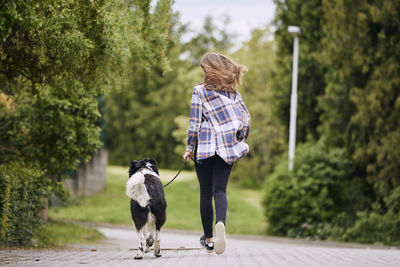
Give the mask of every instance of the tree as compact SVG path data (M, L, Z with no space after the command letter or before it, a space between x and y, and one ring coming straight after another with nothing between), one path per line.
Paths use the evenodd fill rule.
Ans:
M214 20L211 16L207 16L204 20L203 25L201 32L196 35L187 43L183 44L183 49L187 52L187 56L186 60L192 63L196 68L200 63L200 61L204 54L211 51L227 52L232 46L232 39L235 37L227 32L226 27L230 21L229 17L225 15L222 18L222 27L215 26Z
M244 99L251 116L251 130L249 139L247 141L250 147L250 153L236 165L232 174L233 178L257 187L263 182L264 178L272 172L277 160L285 148L285 141L283 137L282 127L277 118L273 116L273 101L271 89L271 78L272 72L275 66L275 43L272 39L271 33L268 26L267 27L253 30L251 39L242 46L234 55L240 63L248 66L249 70L244 76L243 85L240 91Z
M373 2L358 0L360 1L324 1L324 10L327 22L325 29L326 35L323 41L325 55L329 55L326 65L328 71L326 76L327 86L326 95L321 100L321 107L323 111L324 122L322 126L323 133L337 144L343 144L352 155L359 169L373 185L378 198L382 199L390 194L392 190L400 185L400 167L398 163L400 159L400 127L398 121L400 113L400 82L399 78L400 74L400 22L399 15L400 5L398 1L389 1Z
M229 47L228 35L224 33L224 30L214 26L211 17L205 20L203 29L187 43L182 43L180 39L182 33L187 30L186 26L178 24L178 15L176 14L169 30L169 35L173 42L169 43L166 53L172 67L168 73L163 73L161 66L157 63L147 73L141 65L133 65L133 74L129 83L118 94L110 95L107 100L107 110L106 115L107 125L107 145L110 151L110 163L126 165L133 159L145 157L151 157L157 160L160 167L166 167L170 168L179 167L182 163L182 154L185 148L181 149L177 156L177 148L186 143L191 94L194 86L202 81L202 71L199 67L198 62L206 51ZM176 131L185 133L183 140L181 134L176 135ZM187 123L178 123L186 120Z
M106 114L107 136L107 146L110 152L110 162L113 164L126 165L133 159L151 157L157 160L160 166L172 166L181 161L172 156L176 142L172 137L172 132L175 127L174 118L181 113L185 104L185 88L180 77L183 66L187 63L180 61L181 46L179 40L183 28L178 23L178 18L176 13L168 31L168 40L165 53L172 67L166 74L163 69L162 63L155 64L148 69L141 64L131 64L132 74L128 82L120 92L108 96Z
M132 61L139 62L146 67L161 62L164 69L168 67L164 52L164 44L168 36L164 31L169 28L171 2L167 0L158 1L153 12L150 11L150 1L100 1L95 0L87 1L74 0L60 1L0 1L0 93L1 97L0 108L0 173L1 183L11 190L18 190L13 184L24 184L7 178L23 179L27 173L35 174L41 196L49 196L58 186L48 187L51 176L54 181L65 175L66 171L76 169L82 160L87 160L100 146L100 128L96 125L100 116L98 109L98 97L112 89L117 90L125 82L126 76L130 74L127 67ZM0 199L0 203L6 203L0 210L2 222L7 221L8 213L2 208L8 205L24 206L29 199L15 199L11 202L5 198ZM12 225L5 228L2 237L12 238L5 231L19 226ZM39 206L36 201L31 210L38 212ZM22 211L17 217L29 216ZM36 190L24 188L28 191L25 196ZM11 191L8 196L19 195Z
M274 21L274 25L276 28L275 37L277 46L276 57L276 67L274 71L272 88L274 97L274 112L284 127L284 132L288 141L290 101L293 43L293 37L288 31L288 26L293 25L299 26L302 32L300 37L299 54L298 89L297 124L297 141L304 142L308 135L318 140L319 134L316 127L320 124L319 117L321 113L317 106L317 97L323 94L325 86L324 77L325 70L320 63L321 40L324 35L322 28L324 24L324 14L322 8L322 0L303 1L299 0L276 0L276 13Z
M351 1L322 0L323 16L322 33L316 55L317 61L322 67L325 86L322 95L315 92L309 96L318 100L317 110L321 116L317 125L320 138L326 145L321 151L328 155L333 151L341 151L338 160L346 160L346 165L336 166L323 176L311 178L310 185L316 185L325 177L338 171L345 173L347 178L342 190L336 192L332 195L334 200L343 197L343 205L327 225L322 224L314 229L308 225L304 230L306 235L317 237L321 234L344 240L355 240L363 242L399 242L399 208L400 167L398 163L400 159L400 129L398 117L400 116L400 41L400 21L399 17L400 3L396 1L369 1L365 0ZM285 169L278 167L272 176L273 188L268 183L266 191L269 196L267 205L279 207L279 203L286 207L275 189L280 187L282 192L293 187L284 176L278 177ZM282 220L277 216L282 209L277 209L277 214L271 214L276 225L283 228L277 228L277 232L287 231L291 226L278 225ZM305 208L297 217L311 218L312 212ZM300 161L294 168L300 170L308 166ZM307 155L306 160L316 161L309 166L318 166L317 161ZM312 143L305 151L312 151L316 145ZM282 3L282 9L290 12L284 4L288 1ZM296 178L292 182L296 185L300 180ZM307 199L299 198L300 202Z
M3 148L1 162L18 159L37 162L39 169L45 169L50 175L61 175L65 169L76 169L81 158L86 159L97 150L101 144L99 140L99 129L95 124L99 117L97 102L98 96L122 83L126 74L126 64L132 60L142 62L150 62L162 57L164 35L161 31L168 21L170 1L160 1L154 14L149 13L150 1L126 2L114 1L100 2L102 1L56 1L30 2L6 2L1 8L1 26L0 75L1 89L13 102L14 110L2 108L0 120L4 121L0 143ZM157 25L161 25L155 33L143 35ZM134 4L139 8L133 9Z

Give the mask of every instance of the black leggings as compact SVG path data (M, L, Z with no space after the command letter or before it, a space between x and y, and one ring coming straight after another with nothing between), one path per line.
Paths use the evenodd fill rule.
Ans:
M218 154L200 161L199 163L195 161L195 167L200 186L200 209L203 228L205 237L209 238L213 237L213 214L212 197L214 196L216 215L216 222L221 221L225 224L227 209L227 205L226 190L228 181L233 165L227 164Z

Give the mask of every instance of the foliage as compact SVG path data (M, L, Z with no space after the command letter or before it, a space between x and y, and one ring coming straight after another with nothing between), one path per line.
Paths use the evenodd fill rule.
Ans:
M111 164L127 165L131 160L146 157L151 157L157 160L161 167L179 165L181 161L181 157L177 158L170 155L175 155L174 150L177 143L172 136L172 132L176 127L173 119L180 114L186 105L184 98L191 93L187 89L189 86L186 80L177 78L182 74L183 70L177 67L164 75L159 65L155 65L148 72L141 66L133 66L134 71L127 86L122 88L120 92L107 97L106 117L107 139ZM182 65L178 57L180 45L171 43L167 51L168 58L174 66L178 66Z
M27 186L25 194L29 196L39 190L44 190L39 196L44 196L54 189L48 187L45 176L58 181L68 170L75 170L81 162L89 159L101 146L100 135L98 102L101 95L121 87L130 73L130 68L132 61L147 68L155 62L160 64L162 71L168 70L168 62L165 57L165 43L168 37L166 31L169 27L171 0L159 0L150 11L150 1L103 1L99 0L89 1L73 0L59 1L44 1L2 1L0 8L0 164L4 173L19 177L15 184L32 170L34 177L43 177L36 190ZM24 230L20 227L10 230L10 242L18 242L31 237L33 229L38 226L39 221L34 217L31 225ZM16 161L30 164L22 174L7 163ZM13 216L22 217L26 210L19 208L19 202L15 200L10 207L17 213ZM33 201L29 206L32 213L38 212L41 203Z
M297 131L297 141L304 142L310 134L310 136L317 139L320 135L317 131L317 127L320 123L320 118L321 112L317 107L317 97L324 93L325 85L324 76L325 70L320 63L321 40L325 34L322 28L325 19L322 7L322 0L311 0L307 1L297 0L275 0L276 8L276 13L274 21L274 26L276 27L275 38L277 44L276 59L275 67L273 71L272 83L271 88L273 92L273 112L284 128L285 139L288 140L290 104L293 48L293 37L288 31L288 26L295 25L301 27L301 34L299 38L299 58L298 81Z
M274 51L275 43L272 39L269 27L253 30L252 37L249 41L244 43L240 49L234 53L234 57L238 62L247 66L250 70L244 75L243 84L240 90L242 96L251 115L251 128L250 135L247 141L250 147L250 151L248 155L236 163L232 173L232 178L240 181L243 185L248 186L259 187L262 183L265 177L271 173L279 158L285 148L285 143L283 139L282 127L279 122L273 114L272 110L271 73L275 66L275 56Z
M184 44L179 41L186 28L179 25L177 15L174 15L168 34L173 42L169 43L166 53L173 68L167 73L163 73L160 65L156 64L147 72L141 65L133 65L133 73L128 84L119 93L108 96L107 101L106 119L107 127L107 146L110 151L110 164L127 165L133 158L151 157L157 160L160 166L164 168L179 167L182 163L182 156L184 150L176 154L176 147L186 143L187 138L183 139L179 136L173 137L176 131L187 131L187 125L176 123L176 118L189 114L190 103L192 88L202 81L202 70L192 61L191 57L201 57L198 45L198 40L207 40L207 49L215 49L228 46L226 38L215 38L214 32L222 32L222 29L213 28L211 19L206 19L205 24L201 32L194 36L192 40Z
M1 90L9 96L9 101L13 103L13 109L7 109L4 105L0 110L0 121L5 122L0 128L1 162L6 162L8 158L35 162L39 168L52 175L59 176L67 169L76 169L82 159L87 160L101 145L99 138L100 128L95 124L99 117L97 99L99 95L123 82L127 63L132 60L139 62L152 62L162 55L164 36L162 31L168 24L170 1L159 1L152 15L149 10L149 1L137 1L138 8L133 8L133 2L123 3L119 1L75 1L71 1L9 2L2 6L0 12L4 14L0 22L2 37L0 56L0 74ZM152 29L162 24L157 30Z
M391 190L400 186L400 151L400 130L398 120L400 113L400 52L400 20L398 14L400 3L396 1L371 2L358 0L360 1L324 1L324 7L327 23L324 29L326 36L323 40L324 48L325 65L329 71L326 76L327 86L327 93L321 100L321 107L324 111L323 122L321 129L325 136L335 144L344 144L351 154L360 171L374 187L375 194L380 200L390 194Z
M150 14L150 1L88 1L71 0L67 1L44 1L38 2L14 1L5 3L0 10L2 14L0 24L2 48L1 65L1 73L8 79L17 79L20 75L31 82L34 88L39 83L50 83L54 79L72 78L85 83L86 88L102 90L120 80L124 72L125 64L131 60L149 64L162 56L163 46L165 39L165 29L169 24L170 1L164 0L158 1L154 12Z
M275 35L277 44L276 63L272 78L272 102L275 104L273 114L287 128L289 120L290 79L292 50L292 38L287 32L287 25L297 25L301 27L299 61L298 142L304 142L309 135L317 140L323 138L328 151L343 150L344 155L351 158L349 171L352 175L345 179L346 189L353 188L357 194L348 193L342 200L352 210L342 209L334 202L339 209L333 217L325 217L325 211L316 217L313 209L304 209L299 216L303 222L307 218L314 218L312 224L308 222L301 227L299 221L290 221L285 226L277 221L277 229L271 228L273 232L298 236L309 236L366 242L380 242L389 243L398 242L398 221L399 211L391 210L390 197L395 195L400 185L400 168L398 163L400 159L399 127L398 120L400 110L399 99L400 76L399 53L400 23L398 12L400 7L398 1L347 1L319 0L311 1L286 0L274 2L278 5L274 24L278 30ZM294 174L281 172L277 170L272 176L267 178L274 187L284 191L295 185L304 185L299 181L291 181L298 178L295 170ZM283 201L277 201L283 211L288 210ZM308 199L306 194L301 202L305 207ZM337 198L342 198L346 193L335 193ZM327 205L327 202L314 196L322 204ZM315 176L309 175L316 181L320 182ZM293 194L285 193L288 199Z
M53 175L59 175L66 169L76 169L82 156L86 158L96 152L101 143L99 137L100 128L94 125L99 116L95 95L88 95L81 87L75 88L71 86L66 90L46 86L41 88L40 96L24 92L11 97L16 108L15 110L3 110L0 115L1 124L0 128L2 143L6 145L6 149L2 150L4 156L0 161L1 163L10 159L34 162L37 167Z
M42 171L36 169L32 166L26 166L20 163L14 162L0 165L0 238L0 242L4 244L11 245L17 244L30 239L36 230L40 226L41 220L38 211L44 207L44 199L49 197L52 192L58 192L60 196L64 196L65 192L60 184L52 182L49 178L46 177Z
M285 235L293 236L291 237L314 235L311 229L319 224L331 223L338 213L347 211L351 213L353 208L358 208L357 205L348 206L351 199L351 195L360 191L350 184L350 180L352 173L352 169L351 162L342 149L334 149L328 150L326 145L321 141L315 144L311 142L303 144L297 148L295 161L293 171L288 171L288 162L285 158L280 162L271 176L267 178L265 185L265 197L264 201L266 218L268 222L268 230L270 234Z
M222 27L218 27L215 23L215 18L208 16L204 19L203 26L201 32L196 35L189 41L183 44L183 52L186 60L191 63L193 67L197 67L200 65L200 61L204 54L210 51L214 51L225 52L229 50L233 45L232 40L235 37L227 32L226 27L230 21L229 17L225 15L219 19L222 24Z
M177 130L176 128L172 133L172 135L176 141L182 141L175 146L175 151L177 155L182 155L182 151L185 151L186 149L187 132L189 124L189 118L186 116L181 115L183 116L179 116L175 117L174 122L177 126Z
M371 212L363 211L358 213L356 223L346 231L345 240L357 241L358 242L369 243L380 242L386 244L400 244L400 187L399 187L392 191L391 195L385 198L385 205L389 210L384 211L383 207L376 202Z

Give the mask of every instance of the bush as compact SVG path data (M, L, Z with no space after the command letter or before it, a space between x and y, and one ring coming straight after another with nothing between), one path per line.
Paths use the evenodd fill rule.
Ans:
M382 207L377 203L375 204L370 212L365 211L357 213L357 220L355 224L346 231L345 240L350 241L355 241L365 243L369 243L380 242L386 244L400 244L400 187L397 187L384 201L388 208L386 212L382 211Z
M288 167L287 155L276 168L274 172L265 182L265 196L263 204L265 205L265 212L268 223L268 233L278 235L287 235L293 237L302 237L309 236L318 237L324 239L332 233L340 234L344 231L335 227L337 214L348 211L347 205L353 193L349 192L351 185L350 179L352 172L351 162L342 149L334 149L328 150L322 141L315 144L311 143L305 143L297 148L294 168L292 172L288 171Z
M25 166L20 163L14 162L0 165L0 243L3 245L12 245L21 244L31 239L34 233L41 226L41 221L39 211L43 206L45 198L48 198L52 191L61 189L59 184L55 184L40 171L31 166Z

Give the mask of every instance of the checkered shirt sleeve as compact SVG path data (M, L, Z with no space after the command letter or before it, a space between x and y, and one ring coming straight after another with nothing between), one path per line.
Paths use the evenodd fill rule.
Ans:
M238 91L237 99L236 101L241 111L243 120L243 127L238 133L238 139L243 141L247 140L248 137L250 132L250 115L243 101L239 92Z
M192 152L197 138L198 132L200 128L202 116L202 103L200 98L196 91L197 90L193 90L192 96L190 113L189 126L188 136L187 143L186 152Z

